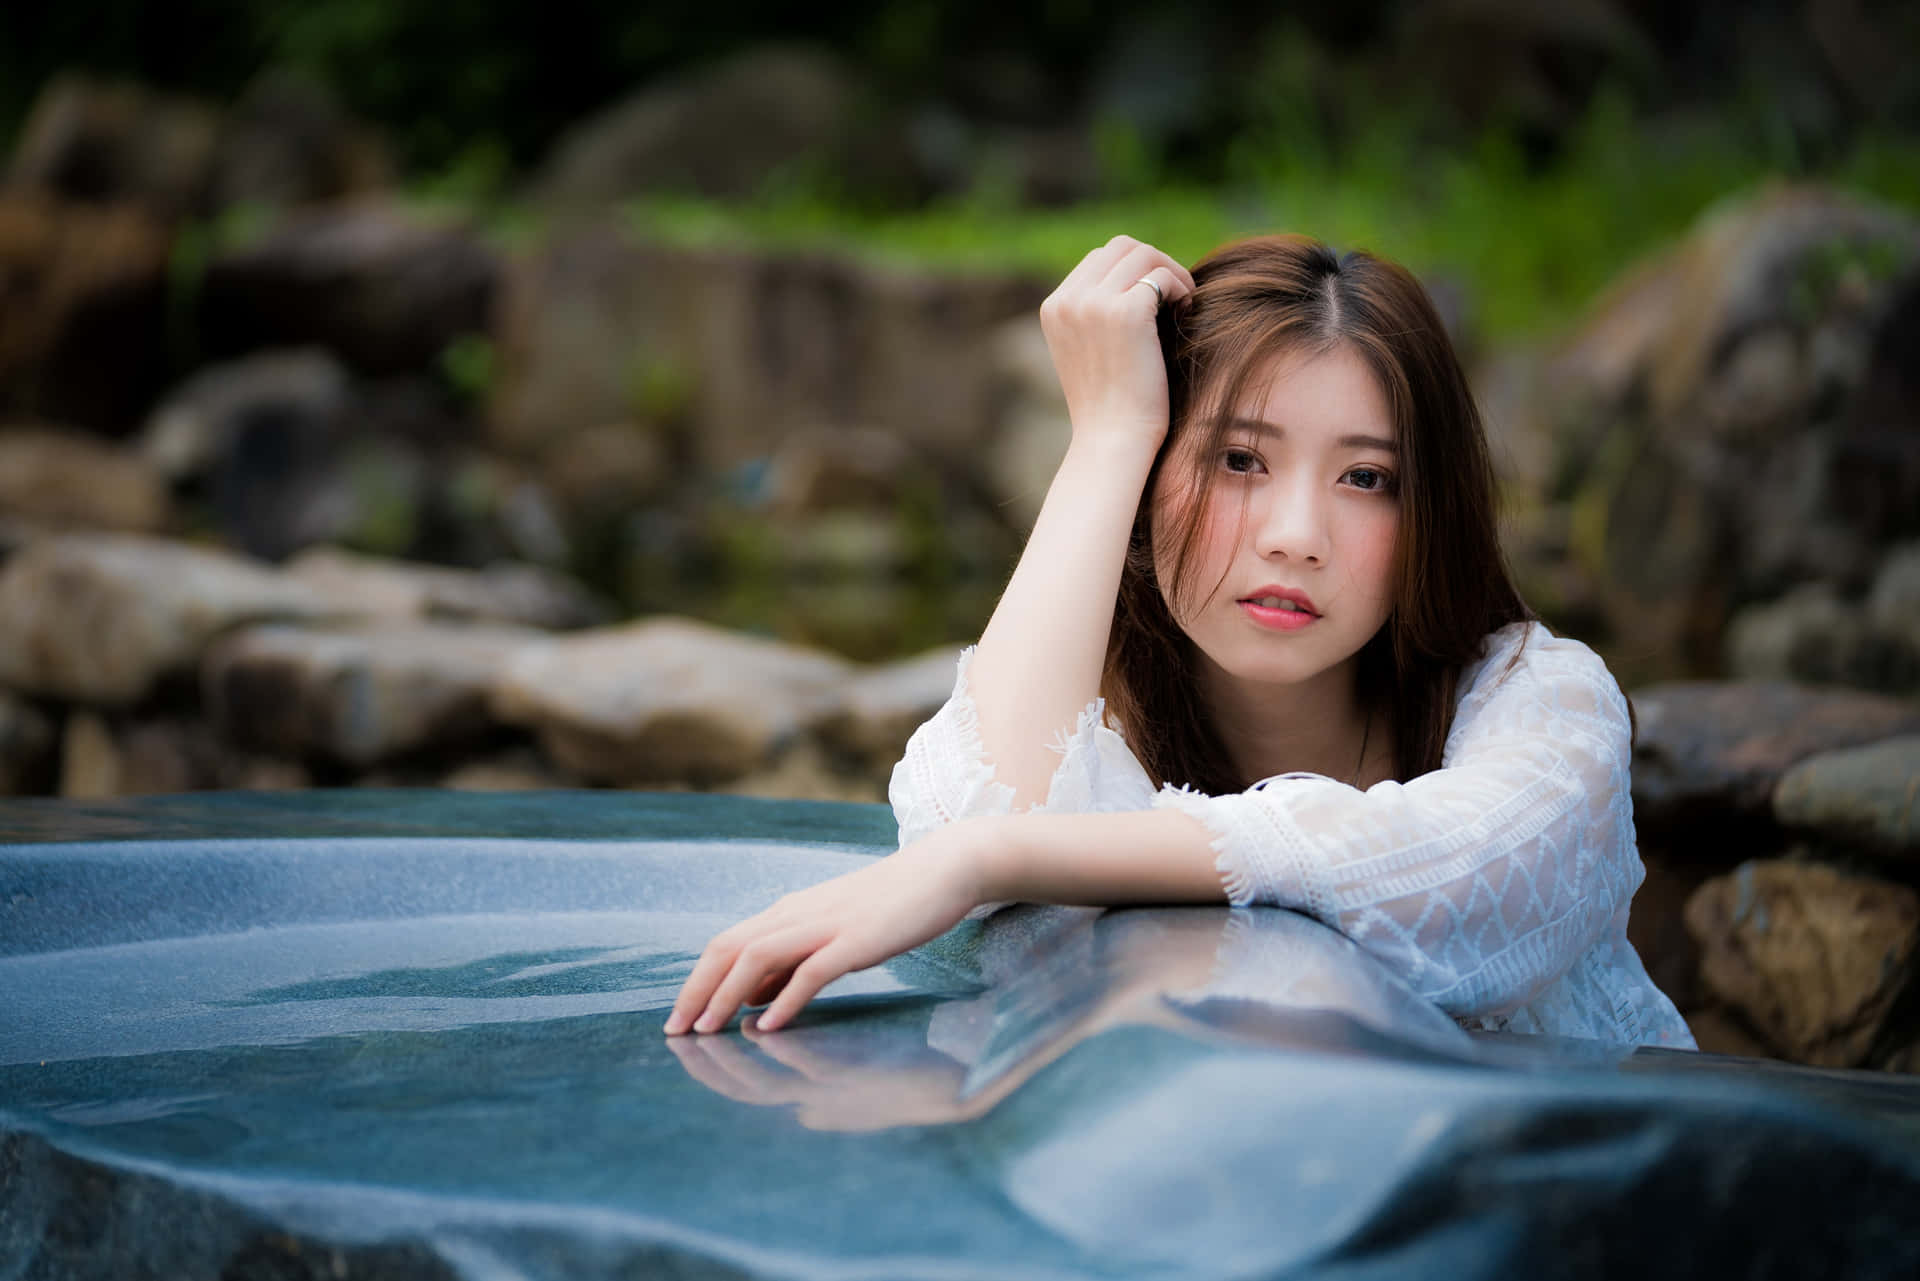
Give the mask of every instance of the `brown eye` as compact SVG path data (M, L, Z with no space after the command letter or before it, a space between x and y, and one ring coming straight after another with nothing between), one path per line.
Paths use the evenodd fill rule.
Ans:
M1347 472L1345 479L1356 488L1369 492L1379 492L1390 491L1393 486L1392 474L1378 468L1368 467L1358 467Z
M1227 471L1238 474L1250 474L1259 468L1259 460L1256 455L1245 449L1228 449L1222 453L1222 465Z

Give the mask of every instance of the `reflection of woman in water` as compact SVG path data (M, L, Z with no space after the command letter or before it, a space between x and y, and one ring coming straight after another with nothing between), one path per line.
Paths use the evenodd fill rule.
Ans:
M1404 269L1360 253L1339 255L1304 237L1265 237L1225 247L1188 271L1154 248L1121 236L1089 254L1040 309L1072 419L1072 437L1025 552L979 644L962 658L953 698L914 735L891 783L902 848L867 868L788 896L709 943L667 1020L668 1033L721 1028L741 1005L769 1002L758 1028L779 1028L827 982L932 939L970 913L1006 903L1260 902L1304 911L1350 936L1431 1001L1468 1026L1688 1046L1689 1032L1625 939L1628 903L1643 874L1631 825L1628 706L1597 656L1535 623L1510 582L1495 536L1493 484L1482 428L1458 361L1426 294Z

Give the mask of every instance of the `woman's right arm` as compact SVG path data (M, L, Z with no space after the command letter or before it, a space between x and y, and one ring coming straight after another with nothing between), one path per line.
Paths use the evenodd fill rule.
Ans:
M1014 807L1022 809L1045 800L1058 757L1049 745L1074 729L1083 710L1096 698L1129 536L1149 471L1168 429L1169 388L1155 320L1162 296L1169 303L1186 296L1194 286L1187 269L1151 246L1121 235L1088 255L1041 306L1042 327L1067 401L1073 436L1021 557L971 660L966 682L976 710L979 741L997 782L1011 789Z

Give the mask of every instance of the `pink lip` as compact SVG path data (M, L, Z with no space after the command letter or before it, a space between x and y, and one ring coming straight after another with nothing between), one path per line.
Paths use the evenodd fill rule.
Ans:
M1283 631L1294 631L1309 625L1319 617L1310 598L1303 591L1275 586L1262 586L1237 602L1253 622L1267 628ZM1303 612L1259 605L1252 603L1268 596L1297 604Z

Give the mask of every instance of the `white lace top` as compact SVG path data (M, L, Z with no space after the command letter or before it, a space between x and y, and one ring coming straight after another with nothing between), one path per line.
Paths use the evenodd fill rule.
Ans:
M1645 875L1635 843L1629 775L1630 731L1626 701L1602 661L1581 642L1556 637L1537 624L1514 624L1489 636L1484 657L1465 669L1441 768L1404 784L1388 780L1363 791L1315 774L1275 775L1241 793L1215 796L1153 784L1095 700L1055 748L1061 755L1041 809L1056 812L1132 811L1171 805L1195 817L1211 832L1226 895L1233 905L1268 904L1300 910L1343 932L1465 1027L1689 1047L1693 1038L1670 1000L1654 986L1625 934L1630 899ZM971 649L961 656L953 695L912 737L889 786L903 844L956 819L1011 811L1013 795L985 758L966 681Z

